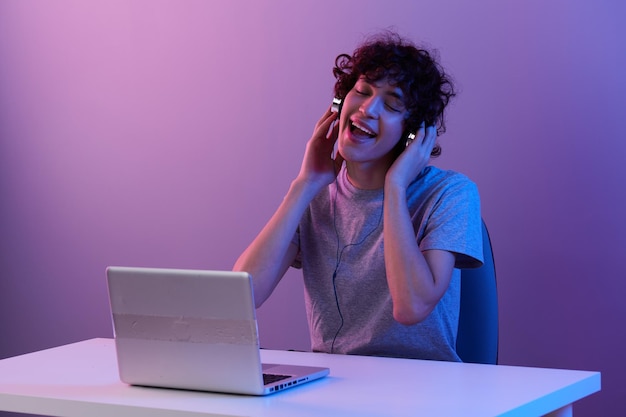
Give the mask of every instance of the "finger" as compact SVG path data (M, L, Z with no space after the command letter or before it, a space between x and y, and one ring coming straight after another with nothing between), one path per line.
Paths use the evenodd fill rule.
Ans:
M419 128L417 136L418 141L422 142L425 138L426 136L426 131L425 122L422 122Z
M437 131L435 126L430 126L426 128L426 135L422 144L423 147L428 153L430 155L436 143L437 135Z
M433 142L436 140L437 134L436 126L433 125L429 126L425 129L425 135L424 142Z
M328 127L332 121L333 120L337 118L337 113L335 112L331 112L329 107L326 111L318 121L316 124L316 128L319 128L326 124L327 124Z
M314 135L320 139L324 138L328 139L330 136L334 127L333 125L336 119L336 115L331 115L325 119L320 121L316 128Z
M326 137L328 139L333 141L333 143L337 140L338 136L339 128L339 119L335 118L331 123L328 130Z
M436 142L437 136L436 128L429 126L430 127L420 129L419 133L418 131L419 136L406 146L411 148L412 142L418 142L413 146L417 152L430 155L434 147Z

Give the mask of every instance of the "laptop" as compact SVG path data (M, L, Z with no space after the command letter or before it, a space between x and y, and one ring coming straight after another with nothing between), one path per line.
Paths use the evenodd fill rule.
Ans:
M253 395L267 395L329 375L329 368L261 363L259 342L251 276L245 272L123 267L110 266L106 271L120 378L125 383L135 385Z

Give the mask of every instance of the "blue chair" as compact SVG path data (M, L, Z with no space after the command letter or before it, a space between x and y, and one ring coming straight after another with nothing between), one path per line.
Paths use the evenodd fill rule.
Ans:
M480 267L475 269L465 269L461 271L461 286L460 311L456 350L463 362L490 364L498 364L498 301L495 266L490 237L484 220L482 224L483 240L484 264Z

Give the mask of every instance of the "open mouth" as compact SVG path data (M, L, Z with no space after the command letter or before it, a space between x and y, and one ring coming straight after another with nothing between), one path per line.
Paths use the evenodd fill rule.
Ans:
M355 121L351 121L350 124L350 130L355 136L360 137L373 138L377 136L376 133L364 126L354 122Z

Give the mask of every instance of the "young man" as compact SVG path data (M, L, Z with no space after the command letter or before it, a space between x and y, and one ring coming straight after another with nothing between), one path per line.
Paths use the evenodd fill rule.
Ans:
M461 174L427 165L431 157L441 153L435 138L445 130L444 110L454 91L452 84L432 55L393 33L384 33L360 45L351 56L343 54L337 57L334 72L336 77L335 94L342 102L341 112L326 111L318 122L308 143L300 171L275 214L237 261L233 269L250 272L253 277L256 305L260 306L268 297L290 266L302 267L307 311L313 351L459 361L455 348L460 296L460 268L480 266L482 259L480 203L476 186ZM333 158L335 142L338 150Z

